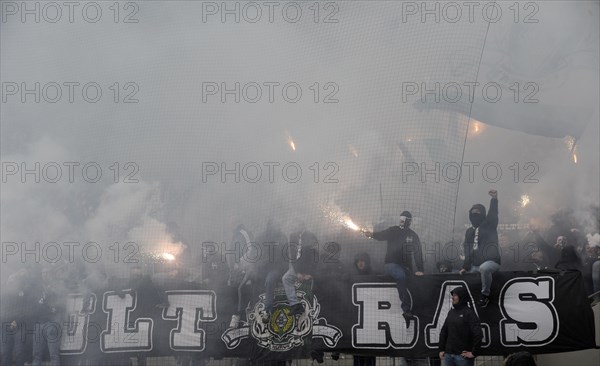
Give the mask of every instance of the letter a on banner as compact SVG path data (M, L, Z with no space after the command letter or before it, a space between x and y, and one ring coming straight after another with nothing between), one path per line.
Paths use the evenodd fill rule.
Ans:
M474 300L472 295L465 281L445 281L441 287L437 306L433 321L433 323L427 324L425 328L425 342L428 348L437 349L439 344L439 338L442 327L449 311L452 307L452 300L451 291L458 287L464 287L467 291L469 298L469 307L474 310L479 318L479 315L476 307L473 306ZM483 334L482 348L488 347L490 344L490 326L482 321L481 326Z

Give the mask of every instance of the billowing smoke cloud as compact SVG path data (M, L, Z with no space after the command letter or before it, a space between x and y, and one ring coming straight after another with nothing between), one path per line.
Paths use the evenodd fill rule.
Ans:
M528 223L532 217L545 222L556 210L571 208L590 232L595 232L588 205L600 202L598 160L598 3L590 2L539 4L538 24L515 24L509 10L501 22L421 22L419 15L403 23L400 4L340 2L339 23L289 22L221 23L219 16L202 23L200 3L189 2L183 8L164 1L140 5L139 23L25 23L9 21L2 24L2 73L17 83L96 82L102 86L103 98L95 104L81 99L68 103L66 89L59 103L21 103L21 95L9 96L2 109L2 162L95 162L103 168L103 179L95 184L84 181L32 184L11 177L2 187L2 241L96 241L105 246L139 240L140 250L160 253L165 242L178 248L181 242L197 252L202 242L227 242L236 223L243 222L255 233L262 231L268 218L278 218L288 233L301 218L324 240L342 240L343 259L352 258L358 246L364 245L360 235L325 217L323 204L349 215L357 225L370 227L382 220L394 225L403 209L413 212L413 227L427 243L450 240L455 227L467 223L467 210L474 202L488 203L487 190L499 189L501 223ZM489 80L538 83L540 103L532 106L536 119L495 122L522 116L522 104L510 103L486 120L486 114L478 115L480 131L467 130L469 108L415 109L419 95L408 102L402 102L402 83L446 82L467 80ZM304 98L295 104L284 100L279 89L274 103L268 102L265 88L260 103L222 102L220 93L203 101L203 82L247 85L252 82L299 83ZM406 177L406 162L433 168L435 164L476 162L474 181L451 182L417 174ZM547 114L557 106L562 111L582 109L574 117L581 128L576 145L577 164L562 135L573 121L562 121L549 137L516 132L527 122L530 131L549 131ZM482 167L491 161L502 167L502 178L496 182L483 176ZM135 82L137 103L122 103L127 82ZM283 167L290 162L302 168L301 180L294 182L294 165L284 174ZM113 84L119 82L119 103L114 103ZM206 163L215 164L220 171L207 175ZM261 179L251 183L256 165L260 168ZM118 162L119 180L114 183L113 163ZM166 226L170 221L178 224L177 234ZM325 96L339 100L335 103L323 103ZM123 183L128 174L138 183ZM526 206L519 202L525 194L530 200ZM380 252L373 260L374 265L383 258ZM321 91L315 104L314 87ZM268 178L273 166L273 183Z

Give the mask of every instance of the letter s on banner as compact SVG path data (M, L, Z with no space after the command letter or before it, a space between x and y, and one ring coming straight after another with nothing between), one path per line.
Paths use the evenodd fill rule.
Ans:
M549 344L557 337L559 330L559 322L557 312L553 302L555 294L555 285L553 277L543 276L538 278L528 277L521 277L512 279L505 283L500 295L500 307L503 318L500 322L500 329L501 343L507 347L532 346L543 346Z

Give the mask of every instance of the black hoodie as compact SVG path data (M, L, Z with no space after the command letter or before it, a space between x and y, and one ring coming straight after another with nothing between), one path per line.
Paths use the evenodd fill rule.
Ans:
M464 287L457 287L450 293L457 294L460 300L449 312L440 333L439 350L451 354L460 354L464 351L469 351L476 355L481 343L483 336L479 319L474 311L468 305L468 293Z
M317 270L317 265L319 261L318 242L315 234L304 229L303 231L294 233L290 235L290 241L288 247L288 257L293 266L296 273L301 273L307 275L314 275Z
M411 228L401 228L398 226L393 226L383 231L373 233L372 238L378 241L387 241L387 249L384 262L387 263L396 263L408 269L412 274L413 270L411 255L413 256L418 271L423 272L424 269L422 253L422 249L419 237Z
M272 270L276 270L284 272L288 270L289 266L289 258L287 238L276 223L268 221L266 230L257 237L256 241L261 250L259 257L255 262L255 265L259 273L265 275Z
M368 275L372 274L372 270L370 257L368 253L362 252L364 253L359 253L355 256L354 261L354 265L357 273L361 275ZM365 262L365 266L362 270L358 268L357 264L361 260Z
M487 261L491 260L501 265L498 235L497 231L498 219L498 200L493 197L490 201L490 209L486 216L486 210L484 206L480 204L473 205L469 212L470 214L473 209L479 209L484 219L477 227L471 227L465 232L464 251L465 259L463 265L463 269L470 270L473 265L478 266ZM476 231L478 236L478 242L475 249L475 239Z

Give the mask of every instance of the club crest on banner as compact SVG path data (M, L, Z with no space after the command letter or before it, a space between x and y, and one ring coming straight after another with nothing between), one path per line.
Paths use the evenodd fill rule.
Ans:
M278 296L280 291L276 291L276 297L273 311L267 322L263 322L260 315L265 309L265 293L261 294L258 301L253 307L246 310L247 322L241 322L242 326L238 328L228 328L223 334L221 338L229 349L234 349L240 345L242 339L251 337L257 341L257 345L274 352L285 352L304 345L306 337L322 339L326 346L331 348L335 347L342 336L342 331L338 328L328 324L325 318L319 318L320 305L316 296L312 296L312 303L307 297L305 292L297 291L298 298L304 306L304 312L299 315L293 316L284 296Z

